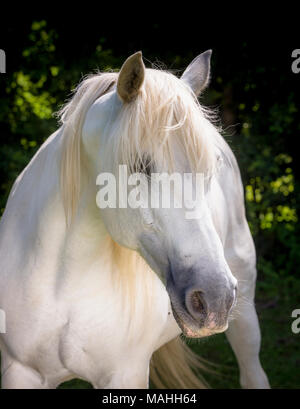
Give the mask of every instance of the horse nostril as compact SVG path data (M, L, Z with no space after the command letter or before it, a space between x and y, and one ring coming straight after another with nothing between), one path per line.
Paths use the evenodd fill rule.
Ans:
M205 309L201 291L194 291L191 296L190 300L192 308L195 313L204 313Z

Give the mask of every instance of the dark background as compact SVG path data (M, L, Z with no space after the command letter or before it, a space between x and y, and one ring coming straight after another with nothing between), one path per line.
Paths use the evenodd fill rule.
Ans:
M262 361L273 387L296 388L300 386L299 372L300 366L299 336L291 332L292 311L300 307L300 279L299 275L300 253L299 228L299 185L300 167L298 156L300 94L299 90L300 74L294 74L291 69L293 49L300 48L300 33L297 12L288 3L272 12L253 4L251 8L246 4L233 11L221 10L216 3L213 10L195 9L190 4L187 10L183 4L164 15L154 3L138 9L130 3L122 9L118 6L97 9L90 5L63 13L59 8L46 10L22 10L17 6L1 14L0 47L5 50L7 58L7 73L0 76L0 206L3 211L13 181L40 145L58 127L53 113L58 110L82 76L96 70L119 69L123 61L135 51L142 50L146 66L151 67L151 62L180 74L194 57L207 49L213 49L211 84L202 97L202 103L218 108L224 129L224 135L238 158L244 183L248 219L256 244L258 255L258 278L256 302L263 334ZM235 360L224 335L219 335L190 346L203 356L219 364L222 377L209 377L212 386L227 388L238 387L238 374ZM83 382L73 381L64 387L87 387Z

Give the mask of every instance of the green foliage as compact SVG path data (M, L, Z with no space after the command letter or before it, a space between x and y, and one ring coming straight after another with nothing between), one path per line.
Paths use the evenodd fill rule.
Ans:
M2 130L2 145L0 149L0 168L2 172L0 178L0 208L3 212L10 189L14 180L46 138L58 127L53 115L65 101L82 77L82 72L89 73L89 66L92 67L90 71L94 70L100 64L102 70L107 70L120 66L120 61L114 57L111 50L106 50L103 45L104 39L100 39L96 46L91 60L74 61L72 67L66 67L65 60L56 54L56 42L58 35L54 30L47 27L47 21L33 21L26 41L26 45L22 53L22 68L9 74L4 97L0 101L0 121Z

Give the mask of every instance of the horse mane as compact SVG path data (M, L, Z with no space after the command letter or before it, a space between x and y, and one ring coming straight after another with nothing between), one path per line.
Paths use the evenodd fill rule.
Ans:
M116 81L117 77L116 73L105 73L103 74L89 75L82 80L73 92L73 96L62 108L57 114L62 125L62 149L60 161L60 188L67 222L67 226L72 220L75 213L80 195L81 178L82 156L81 136L84 120L87 112L93 103L100 97L109 91L109 90Z
M120 163L128 166L129 171L141 170L150 164L147 161L149 157L154 161L163 158L171 172L176 170L174 158L172 152L172 144L177 143L186 156L192 172L200 172L210 176L217 167L216 145L222 150L222 138L217 127L213 124L215 116L212 111L202 106L190 88L182 81L170 72L154 69L147 69L143 85L136 99L129 103L124 104L116 121L110 124L109 132L118 136L110 139L116 144L113 150L116 156L112 159L116 164ZM85 78L75 90L74 96L58 113L62 126L63 141L60 165L60 178L61 192L67 221L71 221L75 214L80 194L81 176L83 165L83 160L81 138L82 129L87 111L96 100L109 91L117 83L118 73L99 73Z

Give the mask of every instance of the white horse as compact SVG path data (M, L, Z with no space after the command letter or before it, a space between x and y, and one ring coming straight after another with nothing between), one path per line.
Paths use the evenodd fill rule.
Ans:
M190 366L201 366L198 359L180 339L181 332L190 337L203 337L225 330L239 364L241 385L246 388L266 388L270 385L259 361L260 331L253 301L256 277L255 249L245 216L243 193L238 166L232 152L210 120L207 112L196 99L209 82L211 50L196 58L187 68L180 79L168 72L144 68L141 53L134 54L125 61L119 73L105 73L89 77L82 82L74 96L61 112L62 125L41 147L17 179L11 191L1 223L0 240L0 308L6 313L6 334L0 334L2 388L54 388L64 381L77 377L87 380L96 388L148 388L149 368L157 387L203 387L204 383L194 373ZM184 208L154 209L122 207L99 209L95 200L97 193L96 178L102 172L111 172L119 183L117 170L119 163L142 172L199 172L205 173L205 195L201 204L202 218L186 220ZM228 318L234 304L239 313L228 324Z

